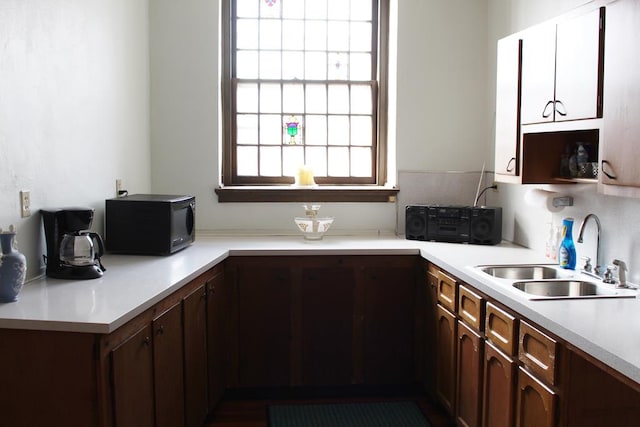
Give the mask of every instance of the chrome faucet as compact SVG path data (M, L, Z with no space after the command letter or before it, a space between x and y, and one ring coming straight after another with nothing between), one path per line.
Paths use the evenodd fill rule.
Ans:
M577 241L579 243L583 243L583 236L585 225L591 217L595 222L597 227L596 246L596 259L594 271L595 274L600 277L602 267L600 253L600 244L601 224L599 218L594 214L587 214L583 220L579 229Z

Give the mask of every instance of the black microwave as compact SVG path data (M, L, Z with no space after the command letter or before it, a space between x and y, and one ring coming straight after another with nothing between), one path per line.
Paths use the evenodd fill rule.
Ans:
M105 244L107 252L126 254L157 255L168 255L185 248L195 241L195 196L143 194L135 194L105 200Z

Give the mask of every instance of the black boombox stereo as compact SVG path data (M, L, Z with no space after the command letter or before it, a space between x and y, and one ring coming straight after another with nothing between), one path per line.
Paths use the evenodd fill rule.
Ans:
M405 233L406 239L413 240L462 243L490 245L498 244L502 239L502 207L441 206L437 205L407 205L406 210L406 216Z

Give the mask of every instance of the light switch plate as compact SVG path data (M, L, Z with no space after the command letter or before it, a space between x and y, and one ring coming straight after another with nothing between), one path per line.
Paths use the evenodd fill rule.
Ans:
M21 217L24 218L29 217L31 214L30 191L26 190L22 190L21 192L20 190L20 201Z

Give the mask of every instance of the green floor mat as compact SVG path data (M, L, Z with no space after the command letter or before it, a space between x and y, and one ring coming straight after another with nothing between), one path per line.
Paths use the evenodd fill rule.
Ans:
M302 404L274 405L268 407L269 427L431 427L414 401L401 401L399 402L350 403L322 404Z

